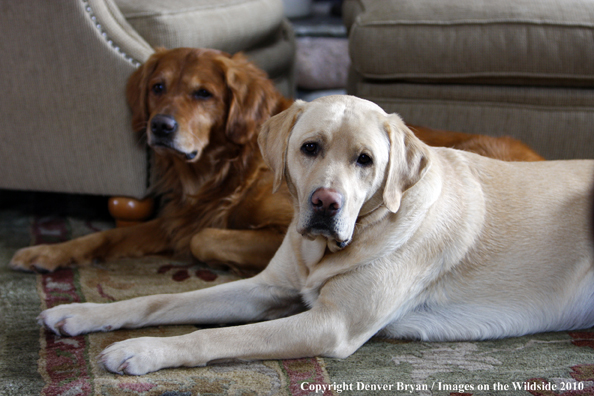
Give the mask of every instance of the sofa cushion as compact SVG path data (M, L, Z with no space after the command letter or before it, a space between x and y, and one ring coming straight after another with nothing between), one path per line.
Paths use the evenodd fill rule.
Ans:
M346 0L344 21L350 29L350 52L354 69L365 78L394 79L427 82L464 82L501 84L528 83L552 85L594 85L594 8L591 0L476 0L472 1L398 0L383 1L367 0Z
M283 10L282 1L277 0L116 0L124 17L148 43L154 47L174 48L179 47L194 47L217 48L231 53L259 46L277 32L283 20Z
M527 144L548 160L594 158L594 135L591 127L594 123L594 96L591 89L568 87L520 86L424 83L376 80L365 79L355 73L350 73L348 92L376 103L389 113L395 112L401 115L406 122L438 129L495 136L511 136Z

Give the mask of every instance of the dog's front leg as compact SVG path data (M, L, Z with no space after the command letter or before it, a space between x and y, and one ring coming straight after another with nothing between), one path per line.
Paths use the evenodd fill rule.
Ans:
M331 323L332 317L325 318L308 311L294 316L260 323L225 328L200 330L186 335L171 337L145 337L127 340L113 344L104 350L100 357L101 364L109 371L122 374L139 375L169 367L189 366L187 367L203 366L210 362L232 360L287 359L320 355L331 355L337 338L335 324Z
M108 331L124 328L136 328L159 325L239 323L275 318L296 312L303 308L297 292L267 284L261 276L228 283L201 290L183 293L146 296L107 304L84 303L60 305L42 312L39 317L39 323L57 334L70 336L99 331Z
M194 256L199 260L215 267L220 263L228 265L241 275L252 275L261 271L266 267L283 241L284 234L274 229L237 230L207 228L194 235L191 241L191 250Z
M162 338L147 337L123 341L112 345L103 352L100 359L105 368L112 372L138 375L168 367L189 366L202 366L210 362L232 360L286 359L316 356L322 356L344 358L355 352L358 348L399 314L400 303L405 304L412 289L403 284L401 288L385 288L384 279L385 270L368 277L363 270L355 273L338 276L330 280L323 286L315 304L310 310L292 316L269 321L241 326L201 330L182 336Z
M27 271L53 271L59 268L74 266L85 266L96 260L106 260L124 257L140 257L148 254L161 253L171 248L169 239L163 229L161 219L157 219L129 227L111 229L91 234L62 243L50 245L44 244L23 248L16 252L9 264L13 269Z

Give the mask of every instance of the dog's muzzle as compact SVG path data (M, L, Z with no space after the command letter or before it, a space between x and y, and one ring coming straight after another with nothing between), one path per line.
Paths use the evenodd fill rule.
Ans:
M161 114L157 114L151 119L150 124L150 128L151 132L156 139L166 139L171 140L173 136L178 129L178 124L176 120L172 116Z
M339 234L342 227L342 221L339 215L344 205L344 197L340 193L333 189L327 188L319 188L312 193L310 200L310 214L307 219L302 234L307 237L314 237L320 235L328 239L336 240L336 246L341 249L347 246L349 242L348 240L341 240Z
M326 188L318 188L312 193L310 200L313 212L319 216L330 219L335 217L342 210L344 199L342 195L334 189Z
M178 124L174 117L163 114L156 114L151 120L149 125L150 127L150 132L152 136L151 142L151 146L156 147L169 149L184 157L188 161L194 160L199 153L196 151L186 153L179 150L174 146L174 141L175 135L179 128Z

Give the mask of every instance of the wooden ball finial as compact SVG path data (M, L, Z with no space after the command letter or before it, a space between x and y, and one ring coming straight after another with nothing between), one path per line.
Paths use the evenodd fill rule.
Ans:
M153 214L154 208L154 199L150 198L146 198L142 200L138 200L130 197L111 197L108 202L108 208L109 212L116 221L116 227L123 227L137 224L142 222L149 218Z

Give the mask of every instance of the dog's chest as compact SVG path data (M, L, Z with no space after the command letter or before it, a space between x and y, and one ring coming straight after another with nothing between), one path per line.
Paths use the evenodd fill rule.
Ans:
M320 288L316 288L314 289L310 289L302 291L301 295L302 297L303 303L309 308L313 307L315 304L319 296L320 292Z
M301 267L301 292L300 292L303 302L309 307L313 306L318 298L322 284L318 282L311 282L311 278L318 268L325 252L326 246L326 242L323 237L319 237L314 240L309 240L299 236L297 240L299 248L296 252L299 258L299 263Z
M300 247L299 252L301 260L301 264L308 268L308 273L313 269L319 264L325 253L326 247L326 241L323 237L319 236L314 240L309 240L301 237L300 243Z

